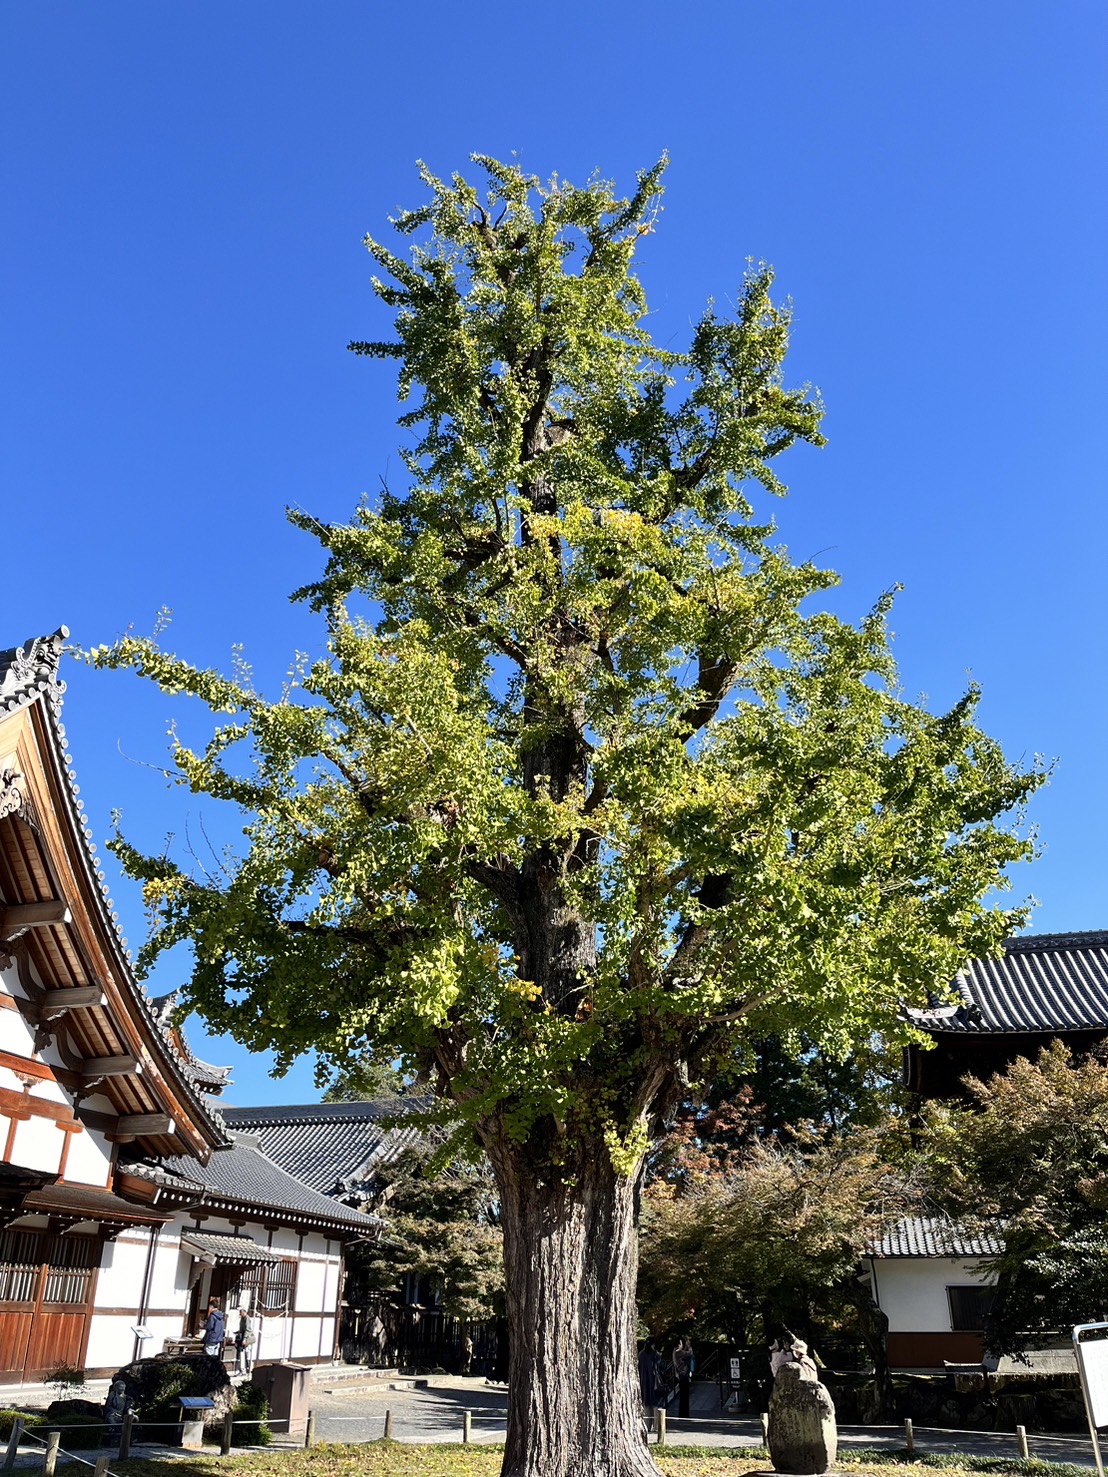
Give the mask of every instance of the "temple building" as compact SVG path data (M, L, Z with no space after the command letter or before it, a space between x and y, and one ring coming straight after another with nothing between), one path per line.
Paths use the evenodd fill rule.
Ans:
M316 1191L268 1157L255 1136L227 1127L217 1102L228 1073L196 1060L174 1024L167 1001L152 1002L140 987L118 929L80 802L60 712L64 687L58 671L67 631L0 653L0 1191L0 1384L34 1380L63 1363L98 1375L194 1336L210 1296L253 1309L259 1323L256 1357L324 1361L335 1355L344 1245L375 1234L381 1222Z
M960 1096L962 1078L969 1073L982 1080L1004 1071L1018 1056L1034 1060L1045 1046L1059 1039L1076 1055L1088 1052L1108 1038L1108 931L1019 936L1005 942L1001 957L971 960L954 980L952 995L921 1009L906 1009L906 1018L932 1038L932 1048L908 1047L905 1056L905 1082L919 1102Z

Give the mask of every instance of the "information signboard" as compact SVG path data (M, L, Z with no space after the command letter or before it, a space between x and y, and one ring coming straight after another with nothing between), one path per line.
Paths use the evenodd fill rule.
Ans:
M1106 1477L1100 1445L1099 1429L1108 1426L1108 1323L1102 1322L1074 1326L1073 1331L1073 1342L1099 1477Z

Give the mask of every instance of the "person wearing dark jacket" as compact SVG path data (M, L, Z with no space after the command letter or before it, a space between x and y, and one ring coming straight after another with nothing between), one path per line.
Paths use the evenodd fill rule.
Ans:
M652 1422L655 1409L665 1403L664 1374L664 1362L652 1339L647 1339L639 1356L640 1391L646 1419Z
M225 1334L225 1319L221 1307L219 1298L213 1297L209 1303L207 1318L201 1333L205 1353L213 1357L222 1358Z

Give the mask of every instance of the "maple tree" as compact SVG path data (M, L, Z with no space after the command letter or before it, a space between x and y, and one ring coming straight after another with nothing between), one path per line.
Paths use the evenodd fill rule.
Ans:
M1108 1065L1103 1047L1091 1054L1074 1056L1063 1042L1055 1041L1032 1060L1018 1057L1005 1071L986 1080L965 1078L968 1103L930 1104L921 1143L942 1202L953 1215L999 1240L1000 1253L988 1261L998 1280L996 1296L986 1320L986 1344L993 1353L1019 1352L1041 1336L1101 1318L1108 1303L1108 1231L1104 1225L1108 1199Z

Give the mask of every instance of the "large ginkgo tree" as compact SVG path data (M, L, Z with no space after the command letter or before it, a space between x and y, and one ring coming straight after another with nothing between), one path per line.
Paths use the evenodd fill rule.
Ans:
M1040 776L1016 771L975 724L975 693L937 716L901 696L888 647L884 598L858 627L818 609L833 575L790 559L757 504L784 490L773 468L795 440L820 443L818 399L783 383L789 314L772 301L769 269L749 271L732 315L705 312L681 352L653 344L633 258L656 224L661 165L624 201L599 179L579 188L479 157L484 185L423 175L427 203L394 222L407 247L368 242L393 332L355 353L396 358L405 410L405 481L334 526L291 515L326 551L322 574L297 594L321 614L326 639L287 691L268 701L245 679L196 669L152 640L125 637L96 658L202 700L218 716L207 748L175 746L180 783L245 811L244 845L219 876L115 842L158 919L146 958L187 939L196 959L188 999L214 1027L286 1060L312 1048L341 1068L365 1056L400 1060L431 1083L487 1155L496 1176L504 1235L511 1374L504 1473L511 1477L628 1477L657 1470L642 1439L635 1359L636 1220L643 1156L681 1093L753 1040L799 1033L833 1055L892 1027L899 1004L950 978L966 957L993 949L1021 918L987 898L1029 846L1012 818Z

